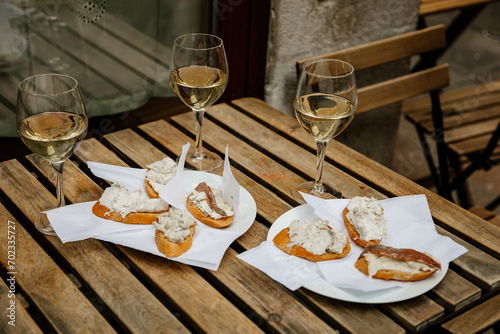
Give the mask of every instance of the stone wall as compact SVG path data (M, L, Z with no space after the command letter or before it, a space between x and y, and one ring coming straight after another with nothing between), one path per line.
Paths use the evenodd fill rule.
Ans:
M265 100L273 106L289 114L293 114L294 91L297 78L295 64L297 60L362 44L368 42L415 30L418 18L419 0L273 0L272 6L266 75ZM390 165L399 118L399 107L395 106L380 113L376 111L357 116L348 128L337 139L365 154L386 165ZM399 73L407 70L407 64L398 64L391 67L357 78L360 86L385 73Z

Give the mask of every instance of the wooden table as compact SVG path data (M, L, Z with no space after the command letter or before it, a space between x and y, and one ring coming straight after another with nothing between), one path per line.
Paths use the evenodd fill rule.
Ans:
M9 329L10 303L15 302L15 326L23 332L132 332L136 333L181 332L245 333L250 332L314 332L391 333L420 332L438 329L460 333L480 332L500 322L500 229L339 143L331 141L323 179L342 188L347 198L358 195L373 196L380 199L411 194L425 194L438 231L466 247L468 252L451 263L444 280L429 292L407 301L374 305L345 302L325 297L303 288L291 292L258 270L237 258L237 254L257 246L265 239L269 226L282 214L297 205L290 195L292 188L301 181L314 178L315 160L315 143L293 118L254 98L245 98L210 108L204 124L205 145L223 155L228 143L233 172L238 182L251 193L257 204L257 218L250 229L233 243L226 253L217 272L181 264L128 248L92 239L62 244L57 237L47 237L37 232L32 223L39 212L55 204L52 174L48 164L32 154L22 161L12 160L0 162L0 186L2 197L0 212L3 230L0 234L0 259L2 263L1 302L1 327ZM94 139L85 140L65 167L65 194L69 204L96 200L109 184L93 176L86 167L86 160L124 166L143 167L166 156L177 157L186 141L193 144L194 120L192 113L173 117L170 124L163 120L141 125L139 133L125 130L106 135L102 143Z

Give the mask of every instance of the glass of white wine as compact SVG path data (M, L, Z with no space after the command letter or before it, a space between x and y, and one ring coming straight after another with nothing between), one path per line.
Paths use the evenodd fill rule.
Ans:
M180 36L175 40L172 55L170 71L170 82L174 91L183 102L194 111L196 119L196 144L194 148L190 147L185 160L190 166L185 167L201 171L212 172L219 168L223 161L221 157L215 153L203 148L202 127L204 116L206 109L215 103L223 93L227 85L228 79L228 66L223 42L219 37L208 34L196 33Z
M17 128L21 139L29 149L50 162L55 171L55 179L57 202L57 207L65 205L63 186L63 166L65 161L77 148L86 134L88 126L88 118L85 106L78 83L75 79L69 76L60 74L42 74L26 78L19 85L18 90L16 116ZM45 214L42 211L35 221L36 228L41 232L47 235L56 235Z
M296 117L303 128L316 140L317 148L316 180L303 183L294 188L292 192L294 199L301 203L306 203L300 192L326 199L331 198L342 198L342 191L322 182L322 173L327 144L329 140L337 136L349 125L353 118L357 107L357 90L354 69L348 62L332 59L321 59L310 61L304 64L297 84L294 106Z

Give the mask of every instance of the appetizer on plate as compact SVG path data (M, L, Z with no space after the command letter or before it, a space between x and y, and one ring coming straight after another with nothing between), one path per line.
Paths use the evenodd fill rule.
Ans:
M415 281L422 280L430 276L441 269L441 264L429 254L425 254L412 249L403 249L380 245L371 245L365 248L356 262L355 267L369 277L377 278L386 280Z
M178 257L190 249L193 241L193 236L195 231L196 221L187 213L178 209L173 208L169 211L159 215L157 220L152 222L155 229L155 241L159 251L169 257Z
M217 188L212 188L202 181L187 198L187 209L193 216L201 222L209 226L217 228L222 228L230 225L233 221L234 215L234 211L230 204L227 203L224 198L221 189Z
M141 190L129 191L122 183L114 183L113 185L105 189L99 200L93 205L92 212L97 216L106 219L129 224L150 224L157 219L157 215L169 211L169 204L161 199L151 199L148 195L145 190Z
M365 197L354 197L349 202L346 208L343 210L344 222L349 235L352 240L361 247L365 247L369 245L379 244L383 238L387 236L387 229L383 209L379 201L373 198Z
M169 157L168 157L146 166L148 167L146 172L145 181L146 190L148 194L151 198L159 198L159 194L161 190L174 176L177 170L177 166L176 162Z
M347 236L344 230L334 230L328 226L328 221L318 218L313 221L293 220L288 227L279 232L273 239L274 244L280 249L288 254L307 259L314 262L338 259L347 255L350 251L350 244Z

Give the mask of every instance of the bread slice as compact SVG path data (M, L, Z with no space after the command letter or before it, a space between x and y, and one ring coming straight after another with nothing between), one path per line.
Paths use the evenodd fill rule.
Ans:
M425 279L431 276L441 267L440 263L425 254L419 252L412 249L402 249L379 245L374 245L366 248L361 254L354 266L363 273L368 276L369 274L368 266L369 264L365 257L366 253L372 253L381 256L389 257L399 261L413 261L425 264L431 269L429 270L422 270L415 273L393 270L379 270L371 277L387 280L410 281L416 281Z
M159 251L167 257L177 257L181 255L191 248L193 240L193 236L195 231L196 222L190 228L190 233L188 237L181 243L172 242L166 237L164 233L157 229L156 228L155 235L155 242L157 246Z
M215 219L209 216L204 213L189 199L193 193L191 193L187 199L187 207L188 211L192 214L194 218L198 219L201 222L209 226L216 228L223 228L229 226L233 222L234 216L230 216L218 219Z
M350 237L355 243L364 248L370 245L374 245L378 244L383 240L381 239L367 240L363 240L360 238L360 234L359 234L354 226L347 217L348 212L350 211L346 207L343 211L344 223L346 227L346 229Z
M273 243L281 250L291 255L307 259L314 262L331 260L343 258L345 256L349 253L351 249L350 244L347 237L347 242L341 254L327 252L323 254L319 255L314 254L308 251L304 247L297 245L289 246L291 239L289 235L289 228L285 228L276 235L273 239Z
M153 221L157 220L158 215L163 213L168 212L168 209L164 211L154 212L132 212L128 214L124 217L118 212L110 211L110 209L97 201L92 208L92 212L97 216L106 219L118 222L129 224L152 224Z
M145 183L145 185L146 191L150 198L155 199L160 198L159 194L155 191L148 180L146 178Z

